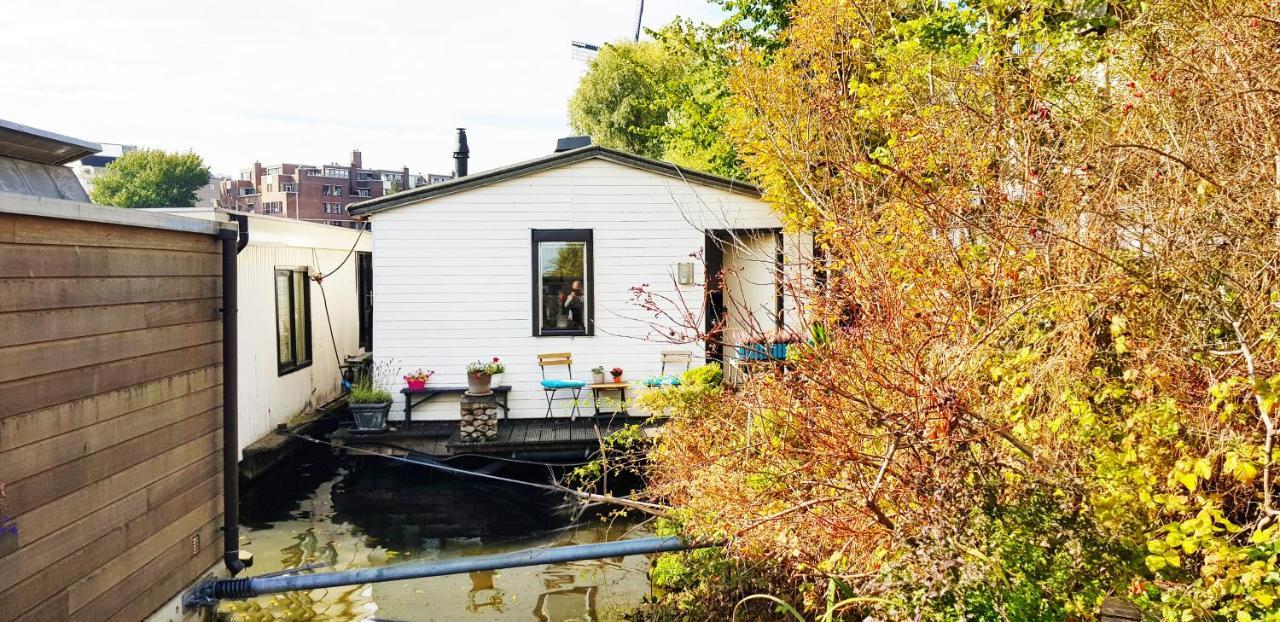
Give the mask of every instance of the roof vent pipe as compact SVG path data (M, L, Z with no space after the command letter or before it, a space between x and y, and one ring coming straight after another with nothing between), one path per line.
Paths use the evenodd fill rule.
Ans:
M458 128L457 141L453 155L455 162L454 179L464 177L468 174L468 168L469 150L465 128Z
M588 146L592 144L591 136L582 136L580 135L561 138L557 140L555 152L558 153Z

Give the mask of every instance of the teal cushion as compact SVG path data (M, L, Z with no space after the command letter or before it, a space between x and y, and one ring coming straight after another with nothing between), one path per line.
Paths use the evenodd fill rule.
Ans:
M654 376L645 380L645 385L649 387L672 386L676 386L680 385L680 377L671 375L673 376Z
M585 387L586 382L582 381L557 379L548 379L541 382L542 386L546 389L580 388Z

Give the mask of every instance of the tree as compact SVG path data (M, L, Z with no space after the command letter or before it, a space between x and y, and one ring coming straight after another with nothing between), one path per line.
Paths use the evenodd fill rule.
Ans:
M729 104L729 68L743 49L768 53L777 48L776 33L789 23L788 10L794 0L712 0L729 12L724 22L713 26L678 19L653 33L654 41L617 43L605 46L593 61L570 102L570 122L576 131L592 136L593 142L719 175L742 179L747 178L734 145L725 134L732 108Z
M95 180L91 198L97 203L129 208L186 207L194 206L196 199L196 191L209 182L210 172L201 157L191 152L183 153L170 153L156 149L130 151L107 166L106 172Z
M661 131L668 121L669 113L668 93L671 86L688 68L689 60L673 48L657 41L606 44L596 55L569 103L570 122L575 131L589 135L595 143L652 158L663 158L665 147Z
M1059 620L1093 618L1102 595L1126 594L1164 620L1275 620L1280 613L1280 487L1276 485L1280 404L1280 238L1275 234L1280 205L1280 54L1274 5L1264 0L1077 3L1047 0L942 3L911 0L800 0L776 49L753 49L731 68L728 134L746 169L790 229L815 232L825 283L790 279L810 339L791 348L785 367L758 369L744 385L689 409L675 408L652 456L650 496L668 504L685 535L730 541L728 559L785 572L784 597L812 612L831 606L851 620Z

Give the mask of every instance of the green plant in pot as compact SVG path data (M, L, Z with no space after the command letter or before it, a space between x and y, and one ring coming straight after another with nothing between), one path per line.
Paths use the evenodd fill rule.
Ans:
M361 375L352 386L348 395L348 402L357 430L366 431L386 430L392 399L390 392L385 388L389 383L385 382L385 378L395 375L390 370L390 365L386 363L376 363L370 371Z

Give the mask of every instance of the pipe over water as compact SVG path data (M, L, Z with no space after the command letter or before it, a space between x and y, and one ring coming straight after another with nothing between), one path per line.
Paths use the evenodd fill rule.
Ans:
M718 543L686 542L677 537L656 537L571 546L531 549L508 553L426 562L408 562L378 567L306 575L266 576L208 581L196 586L186 600L188 606L210 606L221 600L237 600L270 594L431 577L472 572L644 554L681 551L712 546Z

